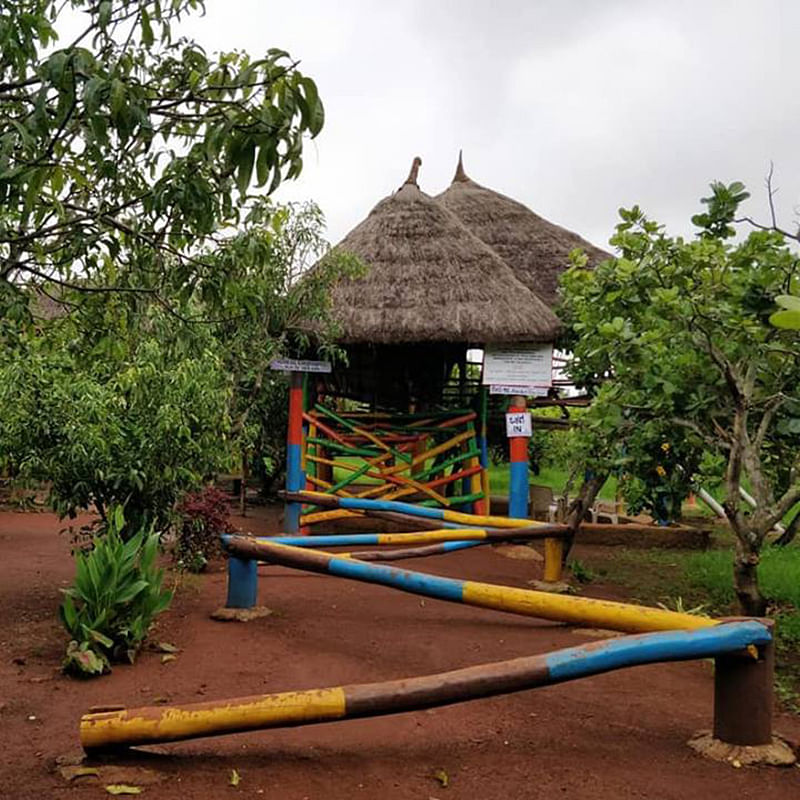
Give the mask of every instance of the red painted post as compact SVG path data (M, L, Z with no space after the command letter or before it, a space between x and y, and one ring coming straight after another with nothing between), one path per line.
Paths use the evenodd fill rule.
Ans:
M509 517L526 518L528 514L528 497L529 493L528 476L528 448L529 436L511 437L509 441L510 457L509 510ZM526 412L526 398L522 396L512 396L508 409L509 413L519 413Z

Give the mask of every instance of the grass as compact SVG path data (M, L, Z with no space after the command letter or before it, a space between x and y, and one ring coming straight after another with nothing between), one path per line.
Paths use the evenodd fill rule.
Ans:
M568 470L552 467L543 467L537 475L529 474L530 483L549 487L553 490L554 496L559 496L563 491L569 477ZM490 465L489 472L491 490L492 494L507 495L509 486L509 465L505 463ZM616 496L617 480L612 476L606 482L599 495L600 499L613 502ZM576 492L580 485L580 478L573 483L572 493Z

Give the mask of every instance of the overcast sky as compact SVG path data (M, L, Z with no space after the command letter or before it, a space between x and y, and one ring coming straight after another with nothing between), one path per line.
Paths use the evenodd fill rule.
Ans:
M614 228L618 206L638 203L675 233L691 233L690 219L711 180L743 180L754 195L746 210L754 216L767 218L763 180L773 160L782 222L791 226L800 198L800 3L795 0L511 0L372 0L208 0L206 16L181 26L208 50L243 48L256 57L269 47L283 47L302 62L301 69L316 80L326 108L327 123L317 140L307 146L302 177L279 191L279 199L315 199L328 217L329 237L335 243L365 216L375 203L403 183L414 155L421 156L420 188L433 195L444 189L452 178L459 148L463 148L467 173L477 182L514 197L542 215L604 246Z

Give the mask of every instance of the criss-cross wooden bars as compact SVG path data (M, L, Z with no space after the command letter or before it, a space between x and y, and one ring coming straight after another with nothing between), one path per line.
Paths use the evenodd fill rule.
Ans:
M405 414L381 412L336 411L318 401L310 407L300 379L294 379L290 399L288 491L294 493L303 488L336 497L387 500L407 499L424 506L456 508L486 515L489 505L488 460L486 442L486 405L482 396L478 412L466 408ZM342 508L327 510L290 500L287 505L286 524L288 534L307 532L309 525L353 516L352 512Z

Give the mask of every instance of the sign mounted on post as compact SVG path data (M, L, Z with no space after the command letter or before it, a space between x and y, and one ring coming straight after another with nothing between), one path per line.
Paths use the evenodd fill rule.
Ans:
M532 437L532 425L531 414L528 412L512 412L506 414L506 434L508 438L523 437Z
M487 385L535 386L552 387L552 344L546 344L524 344L511 347L499 347L487 346L484 351L483 374L482 383Z
M516 395L526 397L546 397L548 392L548 387L528 385L498 385L494 384L489 387L489 393L492 395L503 395L512 396Z
M282 358L283 359L275 359L270 362L270 368L276 371L295 372L318 373L331 373L332 369L331 362Z

